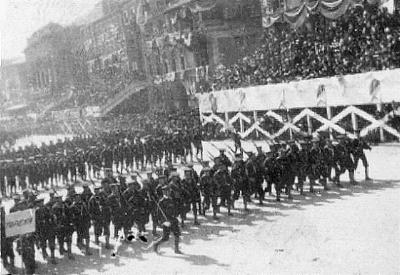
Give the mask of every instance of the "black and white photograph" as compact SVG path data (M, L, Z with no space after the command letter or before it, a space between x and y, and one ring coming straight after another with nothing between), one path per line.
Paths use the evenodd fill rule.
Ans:
M85 275L176 274L289 274L400 274L400 0L0 0L0 155L1 275L12 274Z

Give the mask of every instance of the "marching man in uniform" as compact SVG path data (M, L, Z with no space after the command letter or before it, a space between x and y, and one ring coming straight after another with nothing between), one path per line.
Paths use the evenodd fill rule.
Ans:
M179 223L177 218L178 212L176 211L175 204L171 196L171 189L169 185L167 185L162 188L163 196L160 200L158 204L159 220L162 225L163 232L161 238L154 243L153 248L156 253L158 253L158 249L160 245L164 242L168 241L171 231L174 235L175 240L174 245L175 243L175 254L183 254L179 249L179 242L180 232Z

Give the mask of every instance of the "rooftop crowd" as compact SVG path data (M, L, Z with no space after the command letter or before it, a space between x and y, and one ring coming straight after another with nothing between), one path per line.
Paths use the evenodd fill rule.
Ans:
M359 73L371 71L398 68L400 64L400 16L398 10L391 15L384 7L383 9L365 4L365 7L350 7L346 15L333 22L319 14L310 16L308 21L298 29L291 29L287 23L279 23L265 30L261 46L253 53L240 59L237 63L227 67L222 65L217 68L212 78L212 84L207 88L203 86L201 92L212 90L216 91L224 89L285 82L304 79Z

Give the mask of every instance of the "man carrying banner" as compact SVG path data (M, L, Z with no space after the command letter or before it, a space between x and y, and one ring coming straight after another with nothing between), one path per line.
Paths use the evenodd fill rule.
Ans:
M25 267L25 273L28 274L34 274L36 266L35 261L35 248L34 246L35 242L35 238L32 232L21 236L17 239L17 250L18 254L22 256L22 262L24 263Z
M3 263L6 267L8 266L12 268L14 268L14 257L15 259L13 248L13 238L9 237L9 238L6 237L5 228L5 212L4 207L2 204L2 200L0 197L0 202L1 228L1 258L3 262Z
M55 252L55 236L54 229L56 226L53 215L50 211L50 209L44 206L44 199L38 199L35 201L37 208L35 213L36 217L36 235L39 240L39 245L42 251L43 258L47 260L48 256L46 249L47 247L47 241L49 246L51 254L51 258L50 260L52 264L56 264L54 250Z

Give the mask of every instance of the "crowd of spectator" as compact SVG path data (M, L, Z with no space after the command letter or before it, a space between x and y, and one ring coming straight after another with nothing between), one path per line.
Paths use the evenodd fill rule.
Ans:
M291 29L287 23L279 23L265 30L265 34L262 40L262 45L253 53L241 59L237 63L227 67L221 65L217 67L213 76L211 85L202 87L201 92L275 83L288 82L296 80L358 73L396 68L400 67L400 13L396 11L392 14L388 13L386 8L381 9L376 6L366 4L362 7L350 7L346 14L335 21L327 19L320 14L311 15L306 23L298 29Z
M91 106L103 106L136 80L144 80L144 76L136 72L129 71L125 71L115 66L110 66L103 69L99 69L93 72L89 78L89 79L84 87L75 87L71 98L59 105L54 110L68 109L73 108Z

